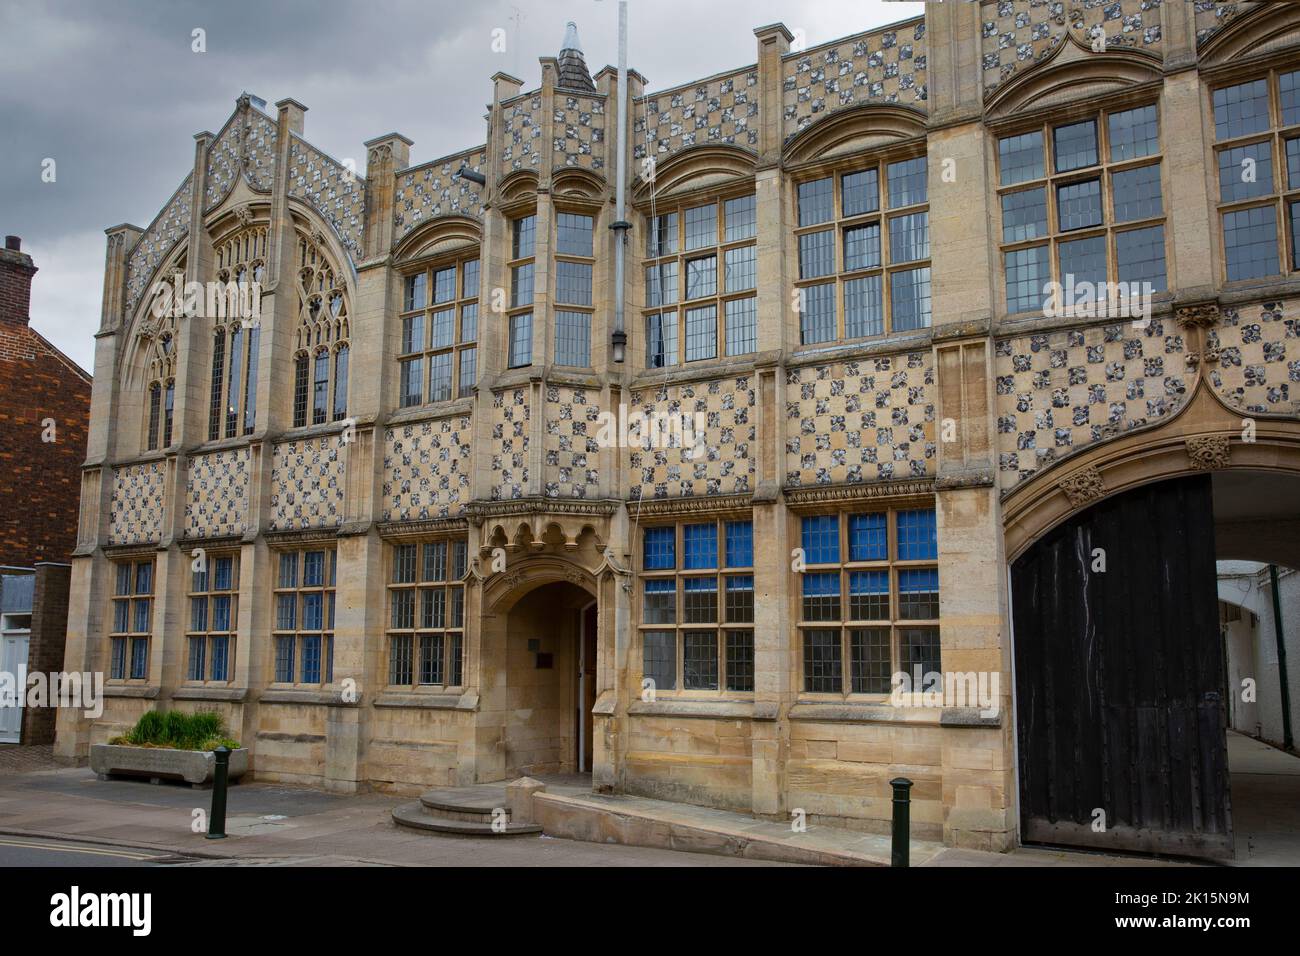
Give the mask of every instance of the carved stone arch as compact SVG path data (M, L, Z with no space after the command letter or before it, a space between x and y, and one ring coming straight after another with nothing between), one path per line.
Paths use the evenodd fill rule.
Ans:
M330 346L349 341L351 305L355 298L349 259L331 231L326 232L311 220L294 215L294 245L281 267L282 281L291 274L297 294L298 319L295 325L295 349L309 348L314 355L316 345L325 344ZM349 263L348 270L341 269L339 263Z
M1039 62L1001 86L986 99L985 114L987 120L994 120L1026 111L1033 111L1103 96L1162 79L1162 59L1147 50L1112 47L1103 52L1095 52L1072 33Z
M926 114L915 108L897 104L864 103L830 113L789 138L783 152L783 163L797 164L891 144L901 141L924 136L926 132Z
M558 582L567 582L585 590L594 598L598 596L597 578L591 571L558 554L545 553L531 556L508 567L505 572L489 576L483 585L483 605L487 613L497 615L507 613L528 594L545 585Z
M551 190L553 196L562 200L596 203L603 201L607 185L604 178L590 171L575 167L570 167L557 171L553 176Z
M1278 4L1262 4L1246 13L1237 15L1204 41L1199 52L1199 66L1203 70L1238 62L1247 57L1263 56L1300 43L1300 4L1282 3Z
M175 277L179 274L182 294L187 262L187 244L180 244L167 258L153 276L126 328L126 333L118 360L118 381L123 394L145 387L158 376L151 374L162 357L158 352L165 337L177 343L178 321L175 311ZM175 353L174 348L170 360L170 374L174 375Z
M442 215L429 220L414 229L398 243L393 252L393 261L397 264L416 259L459 252L480 245L482 238L482 226L478 221L459 215Z
M506 207L522 207L535 204L537 200L539 181L537 173L531 170L518 170L505 177L500 183L498 192L501 206Z
M705 188L730 185L754 179L758 158L750 151L739 147L721 144L703 144L681 150L667 160L656 166L653 181L638 176L633 185L633 202L638 204L649 203L652 197L659 200Z
M1007 561L1012 561L1050 529L1098 501L1142 485L1186 475L1226 469L1285 473L1300 476L1300 420L1258 420L1253 441L1243 441L1242 416L1226 408L1203 379L1184 409L1155 428L1134 431L1099 444L1043 470L1014 489L1001 502Z

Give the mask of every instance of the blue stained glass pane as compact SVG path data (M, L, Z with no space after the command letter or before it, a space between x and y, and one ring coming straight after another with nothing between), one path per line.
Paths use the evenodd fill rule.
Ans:
M838 572L822 572L820 573L804 573L802 583L802 594L807 597L828 596L839 596L840 576Z
M838 563L840 559L838 517L834 515L804 517L802 521L802 544L805 560L808 564Z
M144 679L147 675L147 663L148 643L147 639L132 639L131 644L131 668L130 675L131 679Z
M212 631L229 631L231 620L231 600L229 596L217 596L213 598L212 612Z
M725 528L726 542L726 567L753 567L753 537L752 522L746 521L726 522Z
M713 569L718 567L718 552L717 529L713 523L694 525L686 525L683 529L684 569Z
M717 582L716 578L710 577L708 578L688 578L684 579L684 590L691 592L715 592L717 589Z
M317 636L302 637L301 646L302 670L301 683L320 683L321 645L321 638Z
M899 589L901 593L936 592L938 588L938 569L900 569L898 573L899 577Z
M644 589L646 593L671 593L674 589L675 582L671 579L651 579L644 582Z
M937 545L935 512L932 508L898 512L897 518L898 546L898 560L937 559Z
M211 647L211 680L218 681L228 680L228 637L212 638Z
M643 570L672 570L675 566L675 529L671 527L665 528L649 528L644 532Z
M232 585L232 576L233 562L231 558L227 557L215 559L214 566L215 571L214 578L214 590L230 590Z
M886 560L888 555L887 529L885 513L870 513L849 516L849 545L851 561Z
M325 551L315 551L304 554L303 587L321 586L324 584L324 567Z
M851 595L877 594L889 594L889 583L888 572L883 570L877 571L851 571L849 585Z
M303 620L302 625L304 630L323 630L323 602L321 593L303 595Z

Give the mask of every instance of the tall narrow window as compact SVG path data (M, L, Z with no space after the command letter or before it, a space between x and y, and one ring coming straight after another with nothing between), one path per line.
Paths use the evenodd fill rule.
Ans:
M401 318L401 339L399 358L399 404L403 407L443 401L471 394L475 379L475 349L478 321L479 263L476 250L473 257L438 263L424 271L405 277L404 314Z
M647 234L645 284L646 366L652 368L750 353L757 349L756 269L756 197L751 193L667 212L652 218Z
M510 367L520 367L532 364L533 312L536 216L531 214L512 221L512 247L509 265L511 280L508 320L509 345L508 350L508 363Z
M315 354L313 361L312 396L312 424L322 424L327 421L328 411L329 379L329 351L323 348Z
M437 540L396 545L392 550L393 567L389 587L389 654L388 683L393 686L419 687L424 686L456 687L463 684L463 641L465 614L464 578L467 572L468 544L463 540Z
M147 437L147 450L156 450L159 446L159 426L161 410L161 385L156 382L150 385L149 392L149 413Z
M248 351L247 370L245 385L243 420L243 434L250 434L254 431L256 422L256 404L260 335L260 327L255 325L249 329L247 347Z
M187 681L228 682L232 679L238 612L238 555L209 555L205 556L202 569L191 570L189 627L187 633L188 646Z
M275 682L316 685L333 683L332 657L335 614L336 552L324 548L280 552L275 591L275 614L273 641Z
M295 427L302 427L306 425L309 388L309 367L310 359L307 354L303 353L295 356L295 381L293 414Z
M333 407L332 420L339 420L346 417L348 381L348 371L349 349L347 343L339 346L335 353L334 365L335 364Z
M223 419L223 407L222 403L224 362L225 334L224 329L218 329L214 338L213 349L213 366L211 386L208 436L209 440L217 440L220 436L221 423Z
M148 678L148 670L152 617L153 587L153 560L139 561L123 561L115 563L115 583L112 601L112 625L109 638L110 648L109 677L113 680L142 680Z
M562 366L587 367L591 364L591 330L593 318L593 304L592 285L594 264L593 217L576 213L560 212L557 216L557 233L555 267L556 336L555 341L555 363Z
M244 330L239 326L235 326L230 333L230 363L226 402L224 434L226 438L234 438L240 420L239 412L242 395L241 382Z
M174 414L175 384L174 380L168 380L164 389L162 432L162 448L170 447L172 440Z
M301 427L347 418L348 363L346 353L350 335L350 310L343 279L322 247L306 235L298 234L298 281L299 317L295 355L302 356L308 367L296 366L294 384L294 426Z

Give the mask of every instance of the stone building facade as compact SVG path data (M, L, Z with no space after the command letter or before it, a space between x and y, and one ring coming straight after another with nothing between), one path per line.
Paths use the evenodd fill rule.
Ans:
M110 699L99 722L61 714L59 751L78 757L150 708L219 708L251 751L258 779L403 790L581 769L602 789L885 830L893 776L911 777L913 833L963 846L1004 849L1018 839L1007 561L1067 514L1149 477L1252 461L1295 467L1300 381L1291 127L1300 65L1300 10L1248 3L1002 1L927 4L925 16L796 51L783 24L755 29L755 62L664 91L630 71L626 360L613 354L617 71L576 69L577 47L541 61L541 87L496 74L483 142L413 165L410 140L395 132L372 140L358 174L305 139L303 105L242 98L220 132L197 134L193 166L154 222L110 229L66 666L107 672ZM263 286L259 323L154 316L155 282L176 272L193 282L251 276ZM1155 306L1146 322L1043 307L1046 284L1068 280L1150 282ZM986 706L891 694L895 672L976 674L994 680ZM1244 189L1218 175L1246 157L1262 171ZM1258 444L1227 447L1245 414L1260 423ZM610 441L609 416L632 427L631 441Z

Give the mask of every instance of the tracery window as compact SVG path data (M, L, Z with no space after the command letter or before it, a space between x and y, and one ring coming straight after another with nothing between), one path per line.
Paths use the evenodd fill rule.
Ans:
M146 446L149 451L167 448L172 444L175 398L175 370L174 337L171 332L165 332L158 336L151 355L149 371L150 383L148 387L148 412Z
M268 245L268 226L257 226L245 230L219 243L216 250L216 277L220 282L250 291L237 300L227 296L216 296L217 314L211 316L214 336L208 429L208 440L231 438L252 433L256 420L256 397L260 335L259 309L260 285L264 278Z
M319 240L299 234L298 238L297 273L299 300L299 320L296 334L293 425L299 428L344 419L347 415L350 322L347 296L342 275L330 262Z

